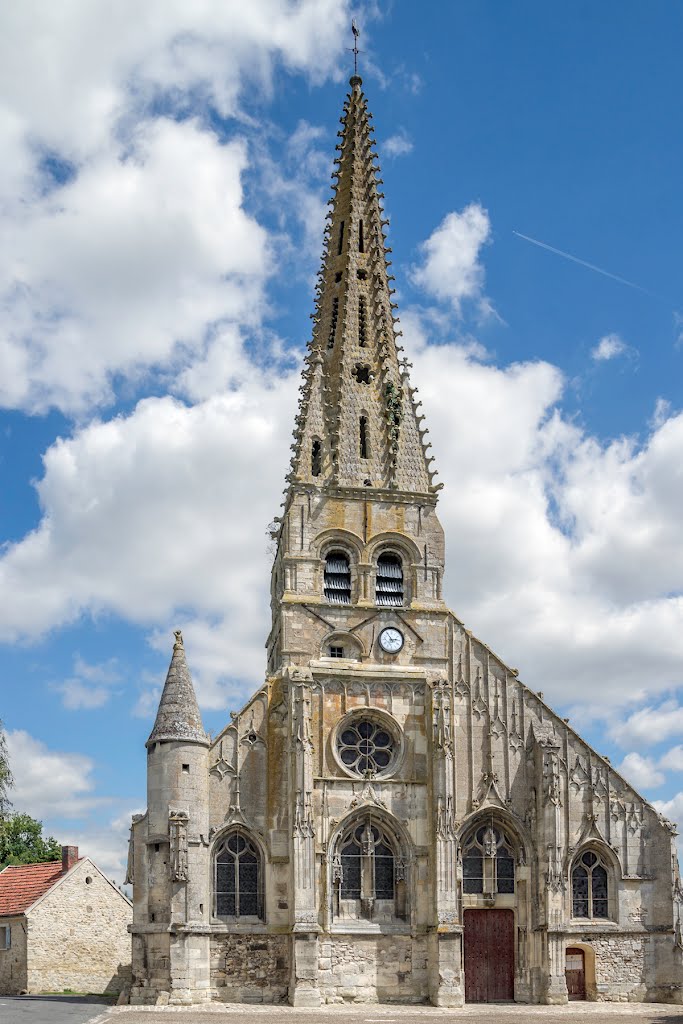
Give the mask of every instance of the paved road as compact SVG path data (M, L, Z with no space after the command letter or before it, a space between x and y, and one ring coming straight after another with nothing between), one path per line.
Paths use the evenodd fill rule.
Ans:
M111 1000L88 996L17 996L13 997L0 995L0 1024L83 1024L106 1010L111 1004ZM122 1020L111 1023L124 1024Z
M83 1024L97 1019L97 1024L245 1024L245 1017L256 1018L254 1024L351 1024L428 1024L429 1019L456 1022L460 1018L467 1020L468 1024L527 1024L656 1024L683 1024L683 1007L673 1007L660 1004L614 1004L576 1003L561 1007L524 1006L520 1005L476 1006L470 1005L458 1010L449 1010L423 1006L418 1007L381 1005L349 1006L329 1006L318 1009L294 1009L283 1006L214 1004L209 1007L136 1008L132 1007L112 1008L93 997L0 997L0 1024Z
M683 1024L683 1007L630 1005L578 1004L563 1007L532 1007L520 1005L469 1006L456 1010L427 1007L375 1005L339 1007L328 1006L317 1009L299 1009L250 1005L213 1007L209 1010L197 1008L189 1011L178 1008L162 1011L151 1008L143 1012L133 1008L118 1010L108 1017L107 1024L244 1024L248 1014L256 1024L347 1024L427 1024L430 1020L456 1023L461 1018L472 1024L572 1024Z

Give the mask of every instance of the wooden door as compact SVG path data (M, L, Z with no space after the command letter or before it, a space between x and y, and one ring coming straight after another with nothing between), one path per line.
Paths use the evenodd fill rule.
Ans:
M585 985L585 965L584 950L577 948L568 948L566 951L565 970L566 980L569 1000L585 1000L586 996Z
M512 1001L514 997L514 914L512 910L466 910L464 918L465 999L469 1002L495 1002Z

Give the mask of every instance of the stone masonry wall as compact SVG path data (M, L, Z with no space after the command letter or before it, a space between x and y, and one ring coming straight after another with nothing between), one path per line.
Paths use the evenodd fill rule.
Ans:
M232 934L211 939L211 980L212 998L224 1002L252 1002L275 1003L286 1002L288 994L289 974L289 937L285 935L265 935Z
M28 988L30 992L74 990L82 992L113 993L130 984L131 938L127 928L132 921L132 908L126 899L100 873L88 859L81 861L28 915Z
M325 1003L357 1002L390 1002L413 1003L426 1002L428 998L427 941L400 935L377 935L377 937L335 936L325 938L320 942L319 982L322 998Z
M8 925L11 929L10 949L0 949L0 994L4 995L22 993L26 988L26 924L23 916L11 918L0 918L0 929Z
M595 953L596 997L598 1001L643 1001L647 987L644 983L645 949L646 938L639 936L630 936L614 935L613 937L588 940Z

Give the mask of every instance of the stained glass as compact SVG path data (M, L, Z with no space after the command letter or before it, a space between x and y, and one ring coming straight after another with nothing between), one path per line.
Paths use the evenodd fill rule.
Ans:
M578 866L574 869L572 876L572 904L574 917L589 917L589 880L588 873L585 868Z
M499 848L496 859L497 891L502 894L512 894L515 890L515 869L514 858L510 852L505 846Z
M237 832L230 835L216 856L215 869L216 912L218 916L259 916L259 858L251 842L241 833Z
M593 868L591 880L592 886L592 911L593 917L607 917L607 902L608 892L607 873L604 867L598 864Z
M360 720L342 731L337 740L337 747L342 763L359 775L363 776L367 774L374 775L387 769L391 764L394 744L391 735L372 720Z
M394 859L392 851L384 844L378 844L375 849L375 894L377 899L390 900L394 899Z
M361 873L360 848L353 842L343 848L341 853L342 869L341 897L345 899L360 899L361 891Z
M478 849L474 848L463 858L463 888L465 893L483 893L483 858L481 853Z

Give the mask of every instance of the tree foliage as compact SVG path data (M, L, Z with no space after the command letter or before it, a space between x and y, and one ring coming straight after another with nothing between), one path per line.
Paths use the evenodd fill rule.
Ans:
M55 861L61 859L61 847L52 836L43 836L43 824L26 814L14 813L0 821L0 869L10 865Z
M0 822L7 813L11 804L9 797L9 790L13 784L13 780L9 762L5 737L3 724L0 719Z
M44 837L42 823L23 813L10 813L11 803L8 792L13 782L8 756L3 725L0 720L0 869L10 865L55 861L61 859L61 849L54 837Z

